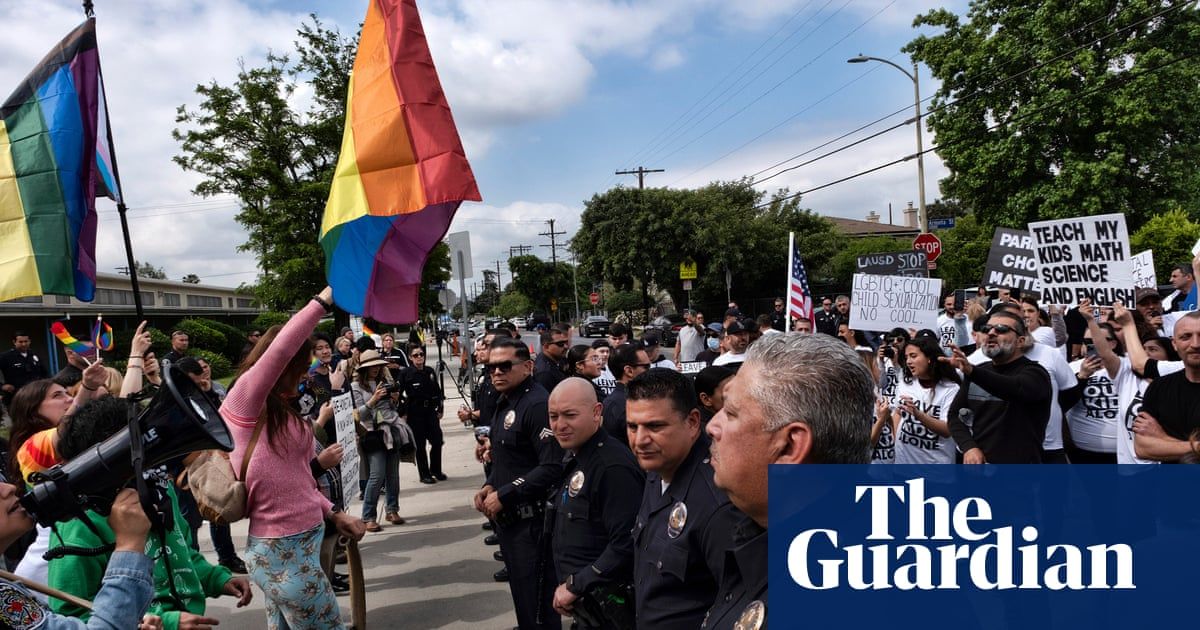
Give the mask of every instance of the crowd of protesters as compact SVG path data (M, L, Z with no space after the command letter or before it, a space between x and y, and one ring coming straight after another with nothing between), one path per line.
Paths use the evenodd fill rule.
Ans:
M984 291L964 300L948 294L935 329L855 330L850 326L852 303L845 295L822 299L812 318L788 318L779 299L773 312L746 318L732 302L718 322L688 311L672 353L664 353L661 332L613 324L606 339L573 345L569 323L541 329L534 345L505 323L468 344L476 366L474 398L458 410L458 419L474 428L485 481L473 498L504 566L493 577L508 583L520 628L559 628L566 614L580 627L762 627L766 617L767 468L770 463L1140 463L1196 461L1200 448L1200 313L1193 309L1198 260L1177 269L1179 291L1165 299L1154 289L1138 289L1134 304L1048 306L1014 290ZM5 561L18 575L95 603L92 609L0 582L7 595L27 602L28 622L44 618L54 627L207 628L219 622L204 615L206 599L230 595L243 607L260 590L270 628L340 628L337 593L349 589L345 577L319 558L327 543L406 523L400 513L399 462L414 461L422 484L447 480L442 470L444 395L421 338L358 337L346 328L334 339L313 330L333 306L328 287L283 325L252 333L229 391L212 379L210 365L188 354L188 335L176 330L163 363L193 383L220 411L236 444L228 462L246 483L249 539L239 555L226 525L209 524L217 561L199 554L196 539L203 522L186 482L191 455L146 474L168 499L171 527L153 536L129 491L119 494L107 517L91 510L55 528L36 527L16 498L49 471L123 429L134 395L163 382L162 369L143 326L134 335L124 375L95 357L67 350L67 367L50 379L22 332L0 360L5 402L12 421L0 500ZM343 488L337 467L345 454L337 441L331 398L350 394L362 465L359 488ZM359 515L343 511L351 493L364 500Z

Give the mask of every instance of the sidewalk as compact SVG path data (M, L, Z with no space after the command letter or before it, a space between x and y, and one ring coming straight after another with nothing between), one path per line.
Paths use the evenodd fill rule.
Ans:
M436 628L511 628L517 625L507 584L494 582L491 575L503 566L491 557L497 547L481 543L487 532L480 528L485 519L471 507L472 497L483 481L482 468L474 459L474 433L459 422L455 413L462 403L448 373L446 377L446 413L441 425L445 436L444 469L450 480L432 485L420 484L414 464L401 463L400 513L407 521L406 525L385 525L384 531L366 535L360 544L365 569L367 628ZM261 591L254 587L254 601L245 609L235 609L229 596L209 601L207 615L220 620L220 629L259 630L266 625ZM216 561L206 525L200 529L200 547L206 558ZM248 522L242 521L233 525L234 541L240 552L244 548ZM350 623L349 596L340 596L343 620ZM350 508L351 514L361 514L361 502L355 501ZM446 363L457 372L458 360L446 357Z

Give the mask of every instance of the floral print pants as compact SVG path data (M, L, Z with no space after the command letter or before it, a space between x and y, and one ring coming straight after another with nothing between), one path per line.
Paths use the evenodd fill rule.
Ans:
M260 538L252 536L248 537L247 558L250 579L264 592L269 630L294 630L343 628L338 602L330 584L320 566L319 552L325 529L323 524L302 533L282 538Z

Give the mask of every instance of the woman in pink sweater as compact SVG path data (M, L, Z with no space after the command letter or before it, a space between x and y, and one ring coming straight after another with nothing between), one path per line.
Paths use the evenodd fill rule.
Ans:
M247 555L250 577L264 593L270 629L342 628L336 597L319 564L319 550L326 520L332 520L341 534L360 540L365 532L363 522L342 512L332 512L332 503L320 493L309 466L315 447L311 426L294 412L290 403L298 396L298 387L309 366L311 349L309 337L322 315L332 309L332 289L327 287L284 325L269 328L243 362L235 383L220 409L236 442L230 459L235 471L239 471L257 425L263 424L246 472L248 518L250 523Z

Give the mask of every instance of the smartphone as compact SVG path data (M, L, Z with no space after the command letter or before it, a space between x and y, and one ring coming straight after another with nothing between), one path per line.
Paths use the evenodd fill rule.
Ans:
M965 308L966 294L966 290L960 289L954 291L954 308L956 312L962 312Z
M1085 354L1085 360L1098 357L1098 352L1093 344L1087 344L1085 347L1086 351Z

